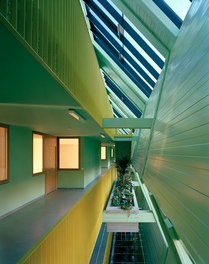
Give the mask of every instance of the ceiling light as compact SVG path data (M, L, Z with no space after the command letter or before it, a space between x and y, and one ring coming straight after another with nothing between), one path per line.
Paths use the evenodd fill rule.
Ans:
M69 114L77 120L80 121L85 121L85 118L81 116L78 112L73 109L68 109L68 114Z
M102 133L100 133L100 137L103 138L105 138L105 135Z

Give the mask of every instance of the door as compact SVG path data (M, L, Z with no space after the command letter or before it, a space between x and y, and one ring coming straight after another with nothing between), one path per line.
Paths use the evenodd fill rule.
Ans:
M44 136L44 162L45 182L45 194L47 194L57 189L57 157L56 153L57 147L57 141L56 137L48 136Z

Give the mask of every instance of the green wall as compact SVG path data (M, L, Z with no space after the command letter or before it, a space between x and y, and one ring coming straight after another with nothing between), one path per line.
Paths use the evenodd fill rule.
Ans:
M0 210L0 216L8 213L28 203L44 194L45 188L45 180L44 175L32 176L32 131L29 129L20 127L10 126L9 129L9 182L0 186L0 199L1 203Z
M81 170L58 170L58 174L57 172L58 178L58 188L84 188L84 175L83 170L79 169Z
M155 88L147 106L145 116L152 116L156 118L150 141L149 131L143 131L143 139L146 141L138 145L138 159L134 160L136 165L145 169L141 171L141 175L149 189L153 194L164 214L170 219L176 230L195 262L199 264L208 263L209 255L209 227L208 223L209 209L209 114L209 45L209 27L208 18L209 8L208 1L204 0L202 1L194 1L191 8L181 29L176 42L171 52L169 62L165 74L165 81L162 77L158 85L158 89ZM147 157L145 168L142 162L143 155ZM155 117L155 110L159 100L159 106ZM147 149L142 146L147 144L148 148L148 157L147 154Z
M84 187L85 187L94 180L101 174L101 166L100 162L101 150L101 142L92 138L88 137L85 137L84 144L84 154L83 158L84 170Z
M44 174L36 176L32 176L32 130L28 128L9 126L9 182L5 184L0 185L0 200L4 201L0 207L0 216L2 216L21 207L45 194L45 179ZM58 171L58 188L84 188L94 180L101 174L100 154L101 148L101 143L93 138L83 137L81 139L81 170L68 170Z

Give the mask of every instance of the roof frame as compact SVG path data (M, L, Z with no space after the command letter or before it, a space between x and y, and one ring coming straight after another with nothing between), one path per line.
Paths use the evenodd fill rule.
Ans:
M180 30L180 28L183 22L181 18L175 13L165 1L161 0L152 0L168 17Z
M154 78L158 79L159 75L159 74L152 66L137 50L123 34L122 38L122 42L125 47L129 50L131 51L131 52L146 69L152 74ZM111 31L117 38L121 40L121 34L119 34L119 30L118 29L110 19L102 10L98 10L94 2L90 2L90 0L86 1L88 6L92 9L95 14L102 20L104 24L108 24L108 27ZM144 47L145 53L149 48L142 38L138 38L137 33L133 30L131 30L132 36L132 37L135 41L139 41L139 43L142 43L142 48ZM126 25L126 26L128 30L132 29L129 25L124 19L125 18L121 17L121 23ZM161 59L158 64L155 60L153 60L158 66L162 68L164 63ZM149 56L154 55L155 58L155 54L152 53L152 50L150 50L151 54L147 53ZM157 60L159 59L158 57Z
M153 89L155 85L155 82L149 76L123 48L111 35L101 24L95 16L89 10L88 15L89 19L91 22L91 29L93 33L94 39L99 45L101 45L106 52L124 71L124 67L129 77L130 78L134 81L139 88L141 88L148 98L152 91L151 86ZM160 75L154 69L151 64L147 70L152 73L154 78L158 77ZM116 35L116 33L112 31L112 33ZM130 65L125 61L127 60L130 64ZM145 66L145 69L147 65L148 67L148 62ZM137 52L135 48L135 55L136 53ZM131 45L130 43L129 48ZM150 84L151 87L149 87ZM148 83L149 85L146 84Z
M111 90L119 99L125 103L127 107L132 111L130 112L133 112L136 117L140 117L142 113L140 111L128 98L125 94L120 91L120 90L107 75L104 75L105 81L107 85Z
M89 29L101 69L103 73L104 81L107 83L106 88L109 93L110 104L117 96L117 105L123 112L125 104L130 111L127 111L128 117L132 112L136 117L143 112L147 101L154 88L161 71L164 65L165 55L158 50L159 46L156 48L142 32L138 31L137 27L133 25L130 18L124 17L123 12L118 9L113 0L83 0L84 4L86 8L85 13L89 20L87 24L90 25ZM149 0L157 14L161 12L160 17L166 18L164 20L172 24L168 17L158 8L152 0ZM121 115L116 108L115 116ZM129 95L129 91L132 91L131 95ZM114 112L114 108L112 104L113 113ZM110 94L113 95L113 100ZM156 21L158 17L155 16ZM123 0L125 6L125 0ZM134 7L134 4L130 7ZM155 36L153 33L153 39ZM150 21L152 21L149 16Z
M149 76L139 65L128 53L126 50L124 50L122 45L106 30L91 12L87 14L91 22L93 23L92 30L94 34L102 39L103 37L103 35L108 42L109 42L110 46L113 46L113 50L115 47L117 51L118 49L119 55L121 54L127 60L146 81L150 85L154 88L155 84L155 82ZM146 66L150 65L149 66L149 70L151 70L154 75L153 77L157 78L156 79L160 76L159 75L155 69L146 61L142 55L140 56L147 62ZM135 49L135 54L137 53L139 54L133 46L127 39L126 41L128 44L129 42L129 47L133 49L130 50L133 54L132 50Z
M129 34L141 47L153 60L161 69L164 65L164 62L151 48L139 35L130 25L113 7L112 5L107 2L109 1L104 1L98 0L101 5L111 14L112 14L115 19Z
M113 51L108 46L105 40L106 39L102 39L101 36L93 35L95 36L95 40L103 49L117 64L129 77L138 87L140 89L141 89L146 96L149 97L152 91L152 90L137 74L123 59L122 62Z
M109 98L113 108L114 109L120 114L120 117L125 117L123 118L132 117L134 118L135 116L125 104L125 103L120 100L114 93L110 93L112 94L109 94ZM111 88L106 88L109 89Z

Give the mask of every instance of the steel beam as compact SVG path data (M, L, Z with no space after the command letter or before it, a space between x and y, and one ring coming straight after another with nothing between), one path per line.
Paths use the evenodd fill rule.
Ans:
M154 118L103 118L102 127L105 128L136 128L145 129L149 129L152 127L153 119Z

